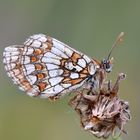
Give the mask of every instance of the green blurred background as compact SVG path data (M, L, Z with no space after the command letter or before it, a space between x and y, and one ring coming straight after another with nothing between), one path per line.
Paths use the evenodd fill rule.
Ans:
M82 130L80 126L79 119L77 115L67 104L70 97L67 96L55 102L49 102L51 101L35 98L31 98L23 94L11 81L6 74L2 61L2 54L4 47L14 44L22 44L28 36L38 33L44 33L56 38L63 42L84 53L99 60L105 57L116 37L121 31L125 31L125 38L123 43L117 48L115 50L112 55L115 59L113 72L108 77L114 81L118 74L118 73L123 72L127 74L127 79L121 83L120 92L120 96L125 100L129 101L131 109L132 119L126 126L126 130L128 131L128 135L123 134L122 138L125 140L140 140L140 85L140 65L139 61L140 57L140 0L62 0L0 0L0 57L1 61L0 66L0 140L77 140L75 139L83 140L97 140L94 136L89 133Z

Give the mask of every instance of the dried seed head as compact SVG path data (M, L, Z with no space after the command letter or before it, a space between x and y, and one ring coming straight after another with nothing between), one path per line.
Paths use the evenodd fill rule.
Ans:
M116 129L119 128L120 135L124 130L124 126L130 119L130 113L129 106L128 102L121 100L118 96L117 92L118 92L120 80L124 79L125 75L124 74L120 74L118 77L116 82L114 86L112 88L110 85L106 87L105 84L101 91L100 92L99 94L93 95L86 95L87 91L85 91L76 95L75 97L70 100L70 106L74 108L77 113L79 114L81 121L82 127L86 130L90 132L96 136L100 138L100 137L107 138L112 134L114 137Z

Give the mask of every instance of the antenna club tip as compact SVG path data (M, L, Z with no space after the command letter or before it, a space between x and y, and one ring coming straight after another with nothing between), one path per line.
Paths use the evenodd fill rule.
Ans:
M118 41L121 42L123 41L124 33L125 32L121 32L118 37Z
M112 58L111 56L110 63L111 64L113 64L114 60L113 56Z
M120 36L124 36L124 32L122 32L121 31Z

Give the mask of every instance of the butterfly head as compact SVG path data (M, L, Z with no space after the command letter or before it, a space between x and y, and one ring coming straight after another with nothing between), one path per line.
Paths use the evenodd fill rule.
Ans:
M107 59L103 59L101 63L103 69L108 73L110 73L112 71L113 65L113 58L109 59L111 60Z

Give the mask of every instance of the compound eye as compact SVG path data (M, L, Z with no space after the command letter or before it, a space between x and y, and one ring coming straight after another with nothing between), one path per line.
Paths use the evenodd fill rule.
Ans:
M106 65L106 69L109 69L111 67L109 62L107 62Z

